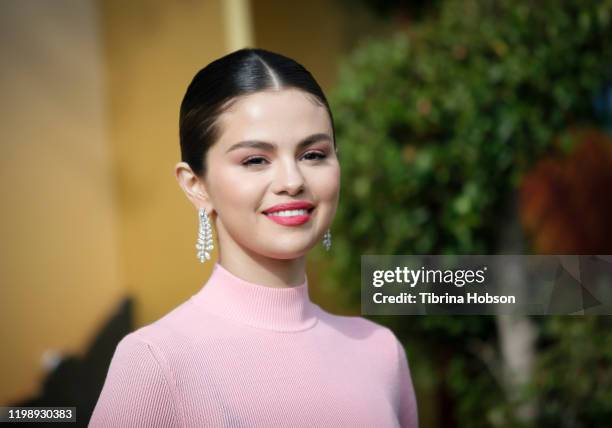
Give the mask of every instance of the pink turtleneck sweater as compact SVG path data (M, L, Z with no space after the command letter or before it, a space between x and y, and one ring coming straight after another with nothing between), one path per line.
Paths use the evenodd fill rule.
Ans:
M217 263L207 283L193 296L160 319L125 336L117 346L100 396L90 421L89 427L313 427L418 427L416 401L405 351L391 330L364 318L332 315L309 300L307 277L301 285L290 288L276 288L244 281Z

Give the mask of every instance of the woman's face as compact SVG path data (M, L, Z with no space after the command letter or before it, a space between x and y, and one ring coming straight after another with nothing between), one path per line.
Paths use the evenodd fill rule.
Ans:
M319 242L335 216L340 191L340 169L333 142L331 121L326 109L310 98L307 93L296 89L287 89L279 91L267 91L255 93L239 99L219 117L220 138L208 151L206 164L208 169L204 183L211 207L216 213L216 227L222 253L239 248L270 258L289 259L300 257ZM271 214L270 209L282 209L276 205L296 202L307 203L296 213L296 207Z

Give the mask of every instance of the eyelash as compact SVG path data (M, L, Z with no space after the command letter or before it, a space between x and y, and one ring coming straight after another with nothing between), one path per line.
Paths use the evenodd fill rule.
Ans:
M252 163L251 161L260 159L264 159L265 161L265 158L260 156L255 156L250 158L249 158L242 162L242 166L243 165L247 167L252 166L257 166L264 165L261 163ZM319 152L308 152L303 156L311 155L315 155L318 157L315 159L309 159L315 161L320 161L326 158L327 156L326 154Z

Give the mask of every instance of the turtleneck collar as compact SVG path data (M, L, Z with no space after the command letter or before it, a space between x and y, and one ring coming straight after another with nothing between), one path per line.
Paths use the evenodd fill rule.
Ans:
M202 289L192 296L191 300L199 308L205 310L218 316L258 328L276 331L298 331L307 329L313 326L317 321L315 305L310 301L307 276L302 284L288 288L278 288L249 282L233 274L216 262L211 275Z

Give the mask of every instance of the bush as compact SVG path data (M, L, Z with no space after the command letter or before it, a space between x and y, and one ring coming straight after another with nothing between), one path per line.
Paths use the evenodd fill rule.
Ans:
M442 1L439 11L408 31L386 39L371 39L357 48L341 65L338 85L329 97L336 122L342 177L342 196L333 228L334 257L326 261L332 273L328 283L352 305L357 305L360 298L360 255L365 254L493 254L499 247L500 219L519 182L535 161L560 149L551 142L573 125L593 122L592 97L606 86L612 70L612 1L496 1ZM409 353L426 358L434 365L436 394L449 394L455 401L449 421L460 426L512 426L512 420L506 418L503 393L482 361L476 360L471 349L475 343L494 343L496 331L492 317L426 317L391 317L381 320L412 341ZM609 405L592 403L579 414L585 426L597 426L609 412ZM571 362L553 360L556 366L542 366L544 381L531 392L544 396L543 388L550 392L550 376ZM543 411L540 426L564 426L559 411ZM585 333L612 340L610 333L596 323L584 325ZM543 359L558 352L564 339L557 336L540 352ZM555 389L559 404L572 397L570 384L558 383ZM556 318L538 320L542 329L549 331ZM562 322L582 326L583 320L576 318ZM607 389L612 389L608 370ZM604 400L604 393L593 399Z

